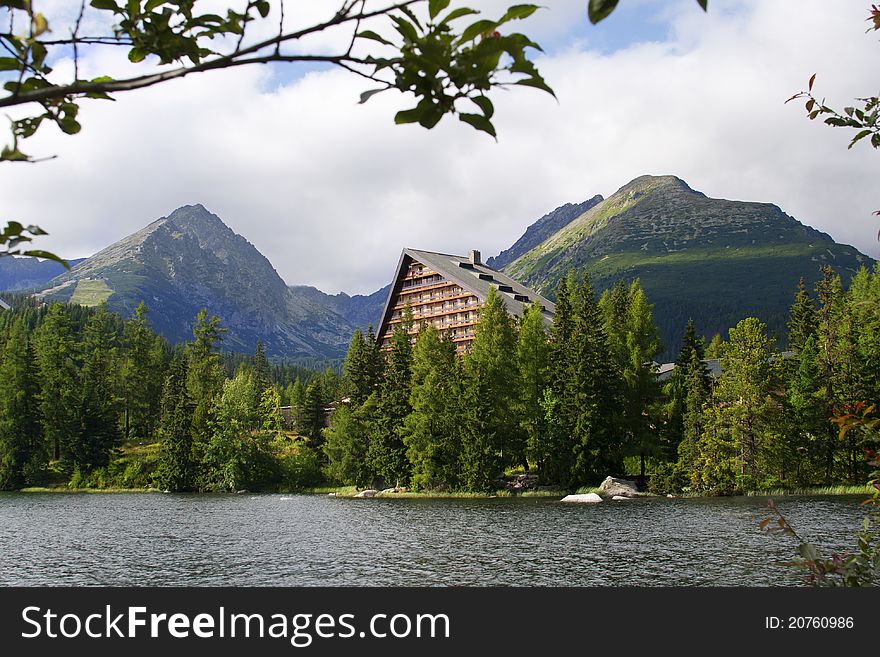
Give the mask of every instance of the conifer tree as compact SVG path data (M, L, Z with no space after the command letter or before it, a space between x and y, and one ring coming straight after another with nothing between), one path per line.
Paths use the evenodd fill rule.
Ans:
M158 433L160 440L160 456L156 479L157 486L161 489L176 492L195 490L197 469L195 455L193 450L192 419L194 408L190 400L187 388L187 360L179 354L172 359L164 387L161 418Z
M518 373L517 389L519 393L518 401L519 405L518 413L521 423L521 429L525 437L527 458L536 464L539 471L543 470L548 451L546 411L543 404L545 392L550 382L549 356L550 348L543 310L540 304L535 303L529 306L525 311L520 325L516 350Z
M704 396L708 393L710 386L710 377L709 372L703 361L705 357L702 339L698 337L693 319L689 319L678 356L673 371L664 387L664 392L667 399L664 411L666 420L663 432L663 441L662 448L667 458L674 458L678 451L678 446L684 431L684 417L687 392L687 379L689 369L696 355ZM713 349L717 358L720 353L720 348L716 345ZM719 341L721 337L716 335Z
M771 397L773 386L770 361L771 349L765 325L756 318L746 318L730 329L730 339L722 358L722 373L716 384L714 394L724 427L731 432L728 440L739 452L740 467L737 489L742 490L754 489L760 485L759 452L763 449L768 438L768 428L773 420L772 415L777 405Z
M404 419L411 412L410 400L412 377L412 344L410 334L413 322L411 310L407 307L404 311L403 321L396 325L392 334L390 351L387 356L383 379L380 384L377 397L376 417L368 450L368 468L387 485L406 484L410 479L410 465L406 456L406 447L403 441L404 429Z
M47 463L47 454L43 440L38 399L39 387L35 354L24 318L17 318L12 325L0 357L0 490L18 489L33 482Z
M262 340L258 338L253 359L253 377L254 387L257 397L255 406L259 406L263 393L272 386L270 371L270 366L264 350Z
M69 461L68 445L72 437L79 434L76 397L78 370L76 346L71 318L64 306L60 304L52 304L46 313L43 323L35 334L35 341L41 390L39 398L41 418L51 458Z
M548 427L548 443L542 478L546 481L565 485L569 480L574 454L573 436L576 419L577 405L571 394L571 382L575 375L570 352L574 330L574 314L573 291L575 287L574 275L570 272L567 276L560 279L556 293L556 311L551 329L549 386L545 391L542 403Z
M161 338L150 329L148 319L148 309L145 303L141 302L136 309L134 317L125 323L122 340L124 352L121 368L121 395L124 400L125 424L124 437L147 440L153 437L159 419L166 359L165 349Z
M436 329L429 325L420 330L413 350L412 383L410 398L411 411L404 420L405 428L404 442L407 447L407 457L412 466L412 484L420 489L457 489L460 484L460 467L461 447L458 423L459 417L459 377L454 343L450 340L441 338Z
M223 385L225 374L217 349L225 329L220 327L220 319L215 316L208 317L206 309L201 309L196 318L193 329L194 340L186 346L187 362L187 385L190 398L194 406L192 425L193 435L196 442L209 440L210 435L209 419L212 406Z
M706 419L705 406L709 401L707 389L704 382L704 364L696 350L691 350L691 361L688 365L685 381L686 392L683 416L683 432L682 439L678 446L679 468L687 477L687 481L682 484L699 488L699 476L697 466L700 453L700 443L705 432L705 423Z
M797 352L801 351L808 338L815 334L817 326L815 306L806 288L805 280L801 276L794 302L790 311L788 327L788 349Z
M320 378L315 377L305 388L302 411L299 422L301 431L309 440L310 445L314 448L320 447L325 419L325 409L328 401Z
M809 485L820 479L823 471L824 453L823 447L827 431L828 419L825 414L824 396L825 392L819 364L816 334L810 334L801 346L796 356L792 360L791 375L786 383L785 418L786 422L785 441L790 462L789 477L791 483L800 486Z
M112 451L120 443L119 417L121 406L118 391L118 339L113 318L103 303L94 315L89 318L85 324L81 346L81 366L76 394L78 417L77 431L70 436L69 451L73 465L84 473L108 465Z
M464 359L465 404L480 409L481 417L469 413L465 417L464 463L463 470L467 486L474 490L489 490L495 477L502 475L506 465L523 462L525 457L524 441L519 430L520 423L516 414L517 408L512 394L518 377L516 366L516 335L512 319L507 311L503 300L494 287L490 288L476 327L475 337Z
M365 339L361 330L357 329L352 336L343 366L343 394L349 397L351 404L357 407L363 404L375 389L378 381L378 364L376 358L375 340L370 332Z
M844 309L844 295L840 278L829 265L822 268L822 275L816 286L816 294L818 303L817 318L817 346L819 366L824 385L823 414L827 419L832 417L837 400L835 392L836 374L839 370L839 348ZM831 485L834 480L836 455L838 447L838 428L829 421L827 424L824 439L824 485Z
M373 432L376 412L377 394L373 393L359 408L348 405L341 405L334 413L329 427L323 430L324 443L322 447L326 462L325 471L329 480L336 483L366 487L372 484L376 474L372 469L368 457L369 437Z
M627 312L624 318L626 360L622 369L623 387L623 412L629 452L640 457L640 477L644 482L646 457L657 453L660 446L652 415L656 415L654 407L660 392L654 369L654 360L661 348L658 330L653 315L652 309L638 279L632 282L627 292Z
M575 319L569 351L572 367L566 393L572 407L577 408L573 436L573 460L566 483L569 488L598 484L605 476L618 472L622 469L625 435L621 420L620 379L614 369L606 331L589 278L586 274L578 290L575 305Z

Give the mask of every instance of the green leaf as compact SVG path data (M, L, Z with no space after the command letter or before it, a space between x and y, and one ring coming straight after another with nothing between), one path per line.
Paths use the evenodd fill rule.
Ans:
M362 92L360 96L359 104L362 104L366 102L373 96L377 94L387 90L387 88L378 88Z
M489 98L485 96L479 96L471 98L471 99L483 112L486 119L491 119L494 113L494 108L493 104Z
M468 15L479 14L480 12L474 9L462 7L455 9L442 19L443 24L444 23L452 22L451 21Z
M592 24L597 24L613 12L618 3L618 0L589 0L588 9L588 18Z
M462 113L458 115L460 120L470 125L476 129L487 133L493 137L497 138L497 136L493 125L487 118L481 115L477 114Z
M708 0L697 0L697 2L701 8L705 11L707 11Z
M418 107L407 110L402 110L397 112L394 120L397 125L413 123L419 122L423 110Z
M356 35L357 38L361 38L373 40L382 43L382 44L392 46L393 43L384 38L375 32L371 30L366 30L361 32Z
M421 23L415 14L406 6L400 7L400 11L404 13L412 22L416 26L421 29L422 27Z
M143 61L146 57L148 53L145 49L138 47L133 47L128 54L128 58L131 62L136 63Z
M446 8L450 4L450 0L429 0L429 13L431 20L434 20L438 14Z
M115 12L121 10L115 1L116 0L91 0L90 6L96 9L109 10Z
M13 57L0 57L0 71L7 70L19 70L21 67L19 60Z
M483 19L473 23L465 29L459 39L459 43L465 43L473 40L480 35L493 30L497 27L497 23L491 20Z
M50 252L42 250L29 250L21 253L21 255L47 259L58 263L64 266L68 270L70 270L70 266L68 262L62 258Z
M524 19L529 17L539 9L538 5L526 4L522 4L520 5L516 5L509 7L507 11L499 21L499 24L507 22L511 20Z
M531 77L525 79L519 80L515 82L516 85L525 86L536 88L543 90L550 94L555 98L556 98L555 92L553 90L541 77Z
M144 7L144 13L152 13L155 9L164 4L166 0L148 0Z
M414 25L408 21L398 16L392 16L392 19L396 25L399 33L407 40L411 42L414 42L418 40L418 33Z
M848 148L852 148L858 141L871 134L872 130L866 129L861 131L853 138L848 147Z
M270 3L266 0L258 0L255 4L256 9L260 13L261 17L266 18L270 11Z

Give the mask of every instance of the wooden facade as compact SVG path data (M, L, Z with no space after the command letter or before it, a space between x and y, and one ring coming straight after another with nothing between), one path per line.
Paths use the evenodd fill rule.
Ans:
M413 317L413 325L409 332L414 337L422 326L428 323L455 343L457 352L462 353L468 349L475 336L475 328L490 287L495 287L505 301L511 314L519 316L526 306L536 301L544 307L546 320L551 321L554 308L552 303L499 272L481 263L479 251L472 251L468 257L408 249L404 249L398 265L377 335L383 350L390 349L390 340L396 327L404 320L405 309L409 307Z

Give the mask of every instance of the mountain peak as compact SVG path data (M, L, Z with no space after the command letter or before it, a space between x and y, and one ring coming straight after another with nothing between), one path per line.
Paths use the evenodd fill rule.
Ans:
M646 194L652 192L664 192L668 191L677 192L684 192L694 194L702 194L693 190L683 179L673 175L643 175L634 179L615 192L615 196L619 194Z
M820 267L828 263L845 278L872 261L852 247L837 244L828 236L802 224L773 204L710 198L674 175L646 176L636 178L505 267L504 272L541 292L551 293L558 281L571 269L588 272L597 290L605 289L616 282L640 278L648 297L654 305L664 343L671 357L689 317L698 318L704 335L725 331L745 316L756 316L767 322L771 329L783 334L785 327L780 318L784 317L799 279L804 276L810 285L816 281Z

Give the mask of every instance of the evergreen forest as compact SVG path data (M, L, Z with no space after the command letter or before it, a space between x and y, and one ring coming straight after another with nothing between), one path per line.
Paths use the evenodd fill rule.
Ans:
M863 484L870 471L863 432L841 432L836 417L861 410L880 397L880 272L863 269L845 286L831 268L824 268L815 289L793 289L785 350L773 342L763 322L751 316L707 343L694 320L688 323L674 368L659 375L655 358L663 351L651 305L638 280L618 283L597 297L588 278L571 273L559 282L555 320L548 326L539 305L530 307L521 318L510 317L498 292L491 291L483 307L473 343L463 355L431 325L417 326L410 316L396 328L389 349L383 351L371 329L354 333L341 371L316 372L269 361L260 342L250 358L222 354L222 321L202 310L194 320L192 340L173 347L151 330L148 308L143 304L126 320L101 306L41 305L21 297L0 318L0 488L149 488L172 491L296 491L324 486L391 487L438 493L491 493L505 486L505 476L527 473L547 491L570 491L597 486L607 475L636 477L654 493L724 495L777 488Z

